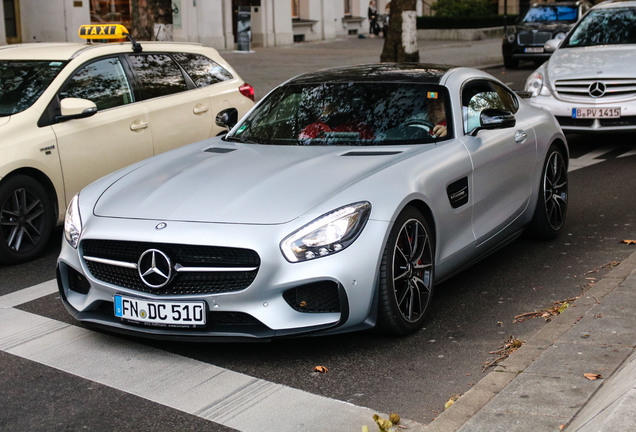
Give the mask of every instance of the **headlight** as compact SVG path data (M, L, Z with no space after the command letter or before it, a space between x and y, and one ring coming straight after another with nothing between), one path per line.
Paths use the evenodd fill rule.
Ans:
M556 34L555 34L553 38L557 40L564 40L566 36L566 33L564 32L560 32Z
M551 95L550 91L545 82L545 75L542 66L529 76L526 82L525 87L525 91L530 92L532 96L545 95Z
M364 227L370 214L371 206L370 202L358 202L341 207L323 215L291 234L282 241L280 245L281 250L287 260L291 262L300 262L333 254L345 249L355 241Z
M82 223L79 211L79 195L75 195L69 204L66 212L64 224L64 233L66 241L74 248L77 248L82 230Z

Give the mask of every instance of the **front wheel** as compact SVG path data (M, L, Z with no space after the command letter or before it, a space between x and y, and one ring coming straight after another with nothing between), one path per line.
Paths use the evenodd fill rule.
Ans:
M54 221L53 210L48 196L43 186L31 177L18 175L5 180L0 186L0 262L9 263L16 263L28 261L41 254L46 246L52 230Z
M568 178L567 165L564 153L558 146L552 145L549 150L543 168L538 198L533 218L530 227L531 233L536 237L543 239L550 239L555 238L562 229L564 225L566 217L568 205Z
M429 306L433 292L434 270L434 253L435 247L432 232L427 221L419 211L412 207L407 207L398 217L389 235L383 256L380 271L378 328L381 332L396 335L404 335L412 333L418 330L423 326L425 314Z

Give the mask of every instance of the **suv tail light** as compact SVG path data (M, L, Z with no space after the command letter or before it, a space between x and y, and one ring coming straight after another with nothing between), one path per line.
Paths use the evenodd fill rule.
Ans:
M246 83L242 85L239 88L240 93L253 101L255 101L255 95L254 88L250 85Z

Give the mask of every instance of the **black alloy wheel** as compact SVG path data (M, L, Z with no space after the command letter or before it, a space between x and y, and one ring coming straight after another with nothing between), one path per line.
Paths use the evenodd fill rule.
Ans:
M383 333L402 335L413 333L421 328L433 294L434 268L434 239L428 223L419 211L412 207L407 207L397 219L390 233L383 257L380 272L378 328Z
M49 198L41 184L32 178L24 175L18 175L5 180L0 186L0 262L9 263L16 263L28 261L41 254L45 247L52 231L54 220L52 207Z
M531 226L534 236L544 239L550 239L555 238L564 226L567 213L568 201L568 176L566 159L562 151L557 146L553 145L548 152L542 173L540 188L540 192Z

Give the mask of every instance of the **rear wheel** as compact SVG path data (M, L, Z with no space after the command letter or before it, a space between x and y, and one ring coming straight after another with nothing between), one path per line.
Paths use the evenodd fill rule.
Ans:
M50 236L54 221L53 210L48 196L43 186L31 177L22 175L17 175L6 180L0 186L0 262L11 263L16 263L30 260L41 254L45 247Z
M533 219L530 226L531 232L533 236L544 239L550 239L556 237L563 227L565 222L568 204L568 177L566 160L563 152L557 145L552 145L549 150L543 168L538 198Z
M382 260L380 272L378 328L381 332L396 335L404 335L412 333L418 330L423 326L425 314L428 309L433 294L434 268L434 253L435 247L432 232L427 221L419 211L412 207L407 207L397 219L390 233Z

